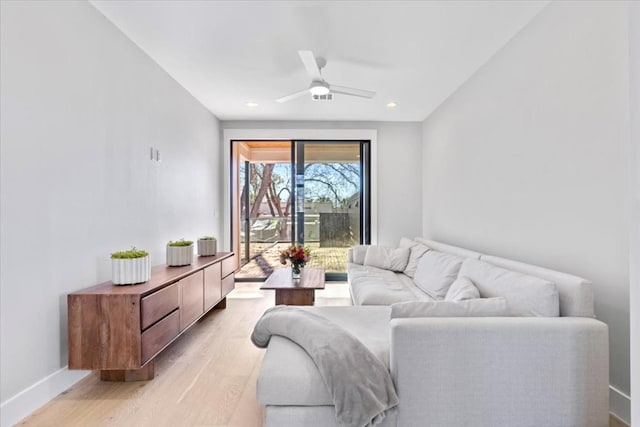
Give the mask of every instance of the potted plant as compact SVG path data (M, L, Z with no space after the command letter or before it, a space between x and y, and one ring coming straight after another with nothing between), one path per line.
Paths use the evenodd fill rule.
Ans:
M166 264L169 266L182 266L191 264L193 260L193 241L192 241L182 239L178 241L169 241L166 250Z
M197 244L197 252L199 256L211 256L216 255L217 249L217 241L215 237L209 236L203 236L198 239Z
M127 285L145 282L149 280L151 271L150 264L149 255L147 251L137 249L133 246L130 250L115 252L111 254L112 264L112 282L116 285Z

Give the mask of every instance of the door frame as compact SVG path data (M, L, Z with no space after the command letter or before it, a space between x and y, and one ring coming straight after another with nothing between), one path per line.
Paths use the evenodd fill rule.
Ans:
M377 177L377 129L246 129L230 128L223 130L222 158L223 168L223 189L222 193L223 219L223 235L221 245L224 249L232 250L231 227L232 217L231 194L231 180L233 175L230 168L233 162L231 146L233 140L335 140L352 140L356 141L369 140L370 144L371 166L370 170L371 200L371 244L376 244L378 240Z

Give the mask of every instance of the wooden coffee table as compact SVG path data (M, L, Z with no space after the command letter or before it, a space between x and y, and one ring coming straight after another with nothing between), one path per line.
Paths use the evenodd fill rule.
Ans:
M302 269L300 279L292 279L291 268L278 268L269 276L260 289L265 290L275 289L275 305L313 305L315 298L315 289L324 289L325 285L325 273L323 268L306 268Z

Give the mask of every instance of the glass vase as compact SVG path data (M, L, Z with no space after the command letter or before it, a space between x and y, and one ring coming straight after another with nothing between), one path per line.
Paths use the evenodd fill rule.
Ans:
M295 279L299 279L300 277L302 266L298 264L292 264L291 271L292 269L292 278Z

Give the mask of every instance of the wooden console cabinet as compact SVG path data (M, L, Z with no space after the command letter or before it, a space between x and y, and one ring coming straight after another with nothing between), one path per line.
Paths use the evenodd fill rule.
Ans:
M237 265L234 253L220 253L211 257L196 257L192 265L179 267L157 266L152 268L150 280L142 284L127 286L115 286L110 281L68 295L68 327L69 369L101 370L101 379L116 381L147 380L154 377L153 358L213 307L226 308L226 296L234 287L234 272Z

